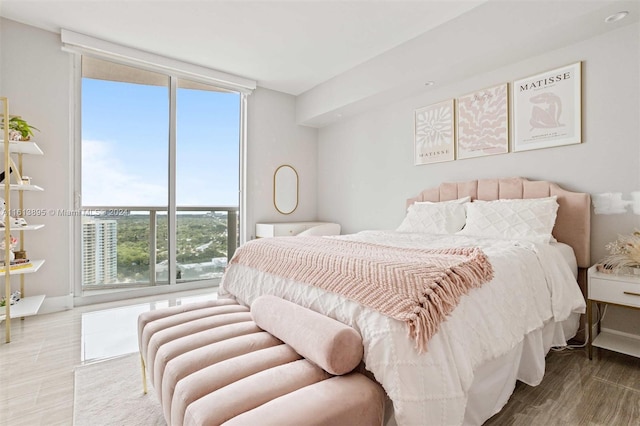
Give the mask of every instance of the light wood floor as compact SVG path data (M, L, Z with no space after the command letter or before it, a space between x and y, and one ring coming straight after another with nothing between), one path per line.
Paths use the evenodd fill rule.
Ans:
M119 302L82 307L69 311L27 318L23 321L12 321L12 340L10 344L0 343L0 425L20 426L55 425L72 425L74 368L81 363L81 313L158 300L167 299L168 295ZM506 407L485 424L490 426L526 425L627 426L640 425L640 359L594 348L594 360L589 362L582 350L550 353L547 359L547 373L542 384L536 388L519 384ZM4 324L0 328L4 337ZM192 291L189 295L198 294Z

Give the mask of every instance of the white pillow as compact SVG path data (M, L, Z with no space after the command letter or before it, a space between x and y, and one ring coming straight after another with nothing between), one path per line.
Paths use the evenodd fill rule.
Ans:
M465 212L465 203L453 201L435 203L431 202L418 202L410 205L405 218L396 231L401 232L441 234L453 234L462 229L465 224L466 213Z
M558 208L557 197L553 197L533 199L509 199L490 201L475 201L467 204L467 218L465 228L457 234L462 235L507 239L521 239L541 243L547 243L554 240L551 234L555 223Z
M465 197L452 200L436 202L425 201L423 202L416 202L413 204L444 204L448 203L463 204L471 201L471 196L467 196Z

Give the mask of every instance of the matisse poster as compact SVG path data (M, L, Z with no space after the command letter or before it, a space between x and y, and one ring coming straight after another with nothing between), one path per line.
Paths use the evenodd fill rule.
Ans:
M581 143L581 62L570 65L522 79L514 82L512 87L514 107L514 151L521 151Z
M454 160L454 100L452 99L415 110L414 146L415 156L415 165L427 164Z
M507 153L509 148L508 141L508 85L506 83L481 90L458 98L457 105L457 158L462 159L497 154Z

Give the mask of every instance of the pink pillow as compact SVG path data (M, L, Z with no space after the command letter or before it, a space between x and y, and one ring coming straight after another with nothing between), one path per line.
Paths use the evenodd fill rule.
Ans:
M298 353L330 373L336 375L342 375L350 372L357 367L362 359L364 351L362 339L358 332L351 327L318 313L278 297L269 295L265 295L257 298L251 306L251 313L256 324L261 328L270 333L290 346Z

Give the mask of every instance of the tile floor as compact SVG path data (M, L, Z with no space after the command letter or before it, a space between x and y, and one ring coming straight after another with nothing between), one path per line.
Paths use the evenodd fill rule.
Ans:
M4 343L4 323L0 324L3 339L0 343L0 426L15 426L72 426L73 409L74 369L79 365L114 357L137 351L137 314L143 311L217 297L216 288L210 288L96 305L83 306L67 311L29 317L22 321L17 319L12 321L12 341L8 344Z

